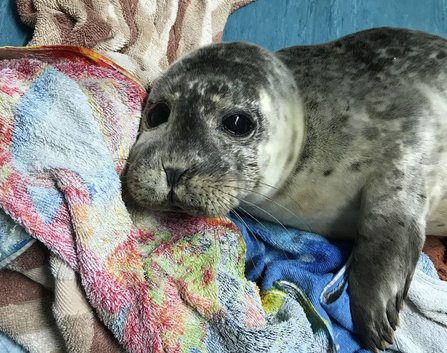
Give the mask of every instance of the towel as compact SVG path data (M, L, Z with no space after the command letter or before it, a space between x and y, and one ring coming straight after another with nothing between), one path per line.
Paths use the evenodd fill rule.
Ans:
M24 347L29 352L93 352L116 353L124 351L109 332L95 316L91 307L86 301L82 291L73 275L71 278L59 270L52 277L50 267L42 265L41 267L34 267L24 270L29 273L30 277L23 275L18 271L6 269L0 272L0 281L2 285L0 292L2 299L0 303L0 328ZM28 265L24 263L24 258L20 259L21 264L15 264L15 268L22 266L37 265L42 249L37 248L26 252ZM68 266L62 261L58 264L63 268ZM38 255L35 259L30 258L31 253ZM49 279L55 279L50 283L46 283ZM32 246L42 246L37 243Z
M96 129L96 135L101 137L110 159L114 161L110 172L117 175L123 167L125 154L136 135L141 105L146 92L130 75L96 53L81 48L67 47L0 50L1 65L0 85L1 147L0 154L1 168L2 196L7 204L12 192L19 196L21 191L27 194L34 207L25 204L26 198L12 206L26 208L26 213L17 208L6 214L6 207L1 210L0 244L17 242L16 246L9 246L2 265L10 269L2 271L0 280L3 300L0 306L0 329L15 339L31 352L53 351L90 352L118 352L122 350L105 327L100 323L90 305L85 300L85 295L78 283L78 278L69 277L66 273L57 270L59 266L50 266L50 256L40 242L36 243L28 231L13 220L14 215L30 222L41 217L45 226L63 225L63 220L69 215L61 207L61 198L51 178L28 173L20 177L7 165L16 164L20 170L26 168L21 161L31 160L31 165L39 164L33 153L41 154L45 158L50 158L50 153L44 150L33 151L21 160L24 150L19 145L20 140L36 147L40 144L29 135L32 124L26 118L34 119L32 114L21 114L20 106L27 98L36 101L56 102L55 106L47 105L39 112L42 120L36 120L38 127L45 129L49 126L41 123L50 117L49 110L73 108L80 93L89 102L90 118L94 118L94 125L90 128ZM55 86L48 82L48 87L40 87L38 79L54 69L63 76L64 80L76 85L78 96L70 99L73 107L65 107L62 97L71 97L68 85L61 89L50 91ZM51 232L42 229L41 236L48 238L47 245L56 247L59 251L74 241L70 234L58 233L59 239L51 238ZM51 150L57 147L60 131L54 131L47 138L52 143ZM62 250L62 256L73 256L73 251L66 253ZM66 131L72 129L67 120L64 127ZM21 187L19 183L26 183L26 188ZM92 139L86 134L83 139ZM26 313L26 321L21 313ZM37 91L38 97L32 97ZM41 59L25 59L29 57ZM34 90L29 89L34 84Z
M86 0L69 1L53 0L16 0L22 21L35 29L30 46L53 45L74 45L92 49L117 63L138 77L142 83L146 87L170 64L180 56L205 44L221 40L223 28L230 13L255 0L215 0L211 1L197 0Z
M352 242L336 241L330 242L321 236L274 224L261 220L255 220L248 216L231 217L240 230L247 245L246 267L247 277L259 284L261 290L266 291L275 286L284 289L284 282L301 302L310 322L324 322L326 330L319 329L322 336L326 331L329 340L333 339L339 353L367 353L351 319L348 279ZM415 353L424 352L447 352L447 306L447 284L439 279L436 269L427 255L422 253L402 312L400 316L401 326L395 333L395 342L387 352ZM310 304L304 305L307 300Z
M400 316L400 326L396 332L396 339L389 352L415 353L436 352L443 353L447 353L447 283L444 281L440 281L436 274L424 272L420 269L417 269L410 287L405 307Z
M110 332L99 320L88 302L75 274L60 258L51 255L49 251L39 242L33 242L32 246L21 256L17 260L10 263L6 270L0 271L0 298L0 328L29 352L92 352L117 353L125 351L119 345Z
M47 247L53 256L48 263L58 282L53 291L35 289L46 292L50 306L52 295L56 298L53 310L55 321L64 344L72 351L81 346L81 337L68 337L70 315L85 315L88 323L92 313L74 284L74 271L78 273L87 299L120 344L130 352L328 352L333 351L332 342L319 340L298 301L277 287L275 294L282 293L282 300L270 301L272 293L260 294L258 288L244 277L245 245L236 227L227 219L204 219L174 214L161 216L135 212L131 218L122 201L119 176L131 144L136 137L144 91L127 73L91 51L71 48L67 56L59 49L32 49L35 55L31 59L28 50L15 50L15 54L23 53L24 58L0 60L0 75L2 91L0 95L0 125L2 129L0 145L0 207L10 218L9 232L20 227ZM92 351L92 335L86 336L85 351ZM68 290L71 294L71 304L60 300ZM269 303L267 313L263 307L262 298ZM10 270L3 270L2 275L9 276ZM6 48L4 56L12 56Z

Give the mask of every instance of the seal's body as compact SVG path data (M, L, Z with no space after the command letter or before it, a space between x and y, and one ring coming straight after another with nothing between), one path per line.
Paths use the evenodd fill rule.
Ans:
M280 211L277 205L255 194L248 197L250 201L275 215L281 222L304 229L309 228L314 232L330 237L353 237L357 235L362 197L372 181L389 180L378 187L391 198L391 188L398 199L381 206L398 213L396 202L404 197L409 197L408 188L420 198L425 199L423 208L408 209L410 201L405 201L406 212L425 214L427 234L447 236L447 39L419 32L391 29L378 29L358 33L327 44L312 46L296 46L279 51L277 55L293 73L303 103L306 133L305 146L287 179L280 187L280 192L272 192L276 201L294 211L298 219L288 212ZM259 208L246 206L252 214L267 217ZM271 190L263 191L272 194Z
M259 218L265 218L330 237L356 238L350 275L351 310L355 324L370 350L384 349L387 342L391 343L401 306L407 292L426 234L447 235L447 40L427 33L403 29L379 28L356 33L322 45L292 47L273 53L248 43L221 43L202 48L174 63L154 85L150 93L139 138L130 155L126 186L131 197L138 205L157 210L182 210L194 215L220 216L237 207Z

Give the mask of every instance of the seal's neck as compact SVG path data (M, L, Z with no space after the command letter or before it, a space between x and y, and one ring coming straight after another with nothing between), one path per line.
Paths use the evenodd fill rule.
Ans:
M269 123L267 136L259 148L258 155L258 162L260 169L260 183L257 191L265 195L272 196L280 191L294 173L297 167L305 145L306 132L305 115L302 99L301 99L297 88L295 87L286 93L274 99L265 92L261 93L260 100L262 111L269 116Z

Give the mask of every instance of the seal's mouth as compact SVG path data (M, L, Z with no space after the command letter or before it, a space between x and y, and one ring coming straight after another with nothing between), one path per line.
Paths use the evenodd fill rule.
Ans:
M175 193L172 187L167 196L167 200L168 206L173 207L179 207L175 202L177 201L174 199Z
M177 212L187 212L187 210L182 203L176 193L174 189L175 188L171 188L166 198L166 204L165 209L170 211Z
M238 201L240 197L238 190L242 188L233 180L238 178L229 176L227 177L231 181L226 181L220 177L197 175L188 175L184 176L178 180L173 180L172 174L170 180L165 181L164 178L169 176L165 173L161 173L154 168L152 169L146 166L142 165L135 167L135 163L128 166L122 176L122 187L123 199L127 207L131 206L132 209L143 210L150 212L173 212L186 214L197 217L223 217L234 208L238 206ZM235 188L230 187L234 184Z
M175 205L171 205L165 209L168 211L176 212L180 212L184 213L188 211L179 206Z

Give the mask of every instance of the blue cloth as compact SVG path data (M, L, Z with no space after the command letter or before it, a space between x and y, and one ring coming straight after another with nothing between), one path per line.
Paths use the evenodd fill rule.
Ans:
M1 208L0 211L0 270L5 267L22 253L34 242L32 237L21 226L16 224Z
M281 280L294 283L307 295L318 313L326 322L340 353L363 353L368 351L361 349L361 341L354 328L349 308L349 297L347 293L346 269L352 248L352 244L348 242L338 242L337 246L321 236L291 228L287 228L262 220L262 226L251 218L242 216L244 222L233 216L229 216L240 230L246 243L246 275L247 279L257 282L262 291L272 288L274 283ZM326 304L325 295L334 300L331 304Z
M18 344L9 337L2 332L0 330L0 352L3 353L26 353L26 350L25 350Z
M422 253L417 264L417 268L430 277L435 279L439 279L439 276L435 267L433 263L430 259L426 254Z
M291 282L304 292L316 310L317 314L327 322L328 329L336 345L339 353L369 353L363 347L362 341L356 331L351 317L348 281L348 272L353 242L330 242L321 236L290 228L284 228L280 226L266 221L262 221L262 226L251 218L242 216L244 222L233 216L229 216L240 230L246 243L246 277L250 280L257 282L262 291L272 288L279 281ZM427 256L423 253L417 265L419 269L431 276L437 278L436 270ZM310 323L314 320L309 318Z

